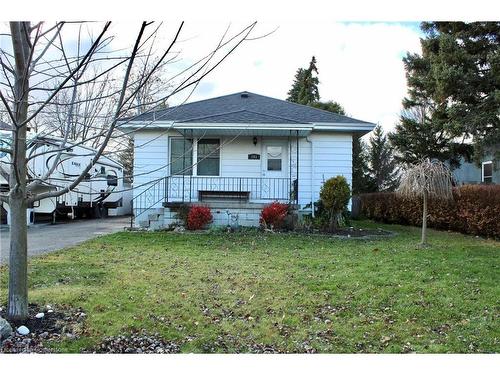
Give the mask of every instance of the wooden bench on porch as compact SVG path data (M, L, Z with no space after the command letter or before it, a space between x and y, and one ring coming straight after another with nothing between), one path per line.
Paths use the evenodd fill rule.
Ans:
M199 196L199 201L231 201L248 202L250 197L250 191L220 191L198 190Z

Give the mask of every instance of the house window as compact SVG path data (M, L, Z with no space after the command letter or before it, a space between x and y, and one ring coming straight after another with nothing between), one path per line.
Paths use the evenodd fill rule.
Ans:
M220 171L220 139L200 139L197 143L197 154L198 158L197 171L197 175L202 176L218 176Z
M172 138L170 148L170 170L172 175L192 175L192 145L193 143L191 139L177 138Z
M267 170L270 171L281 171L282 169L282 147L280 146L267 146Z
M485 183L492 183L493 181L493 165L492 161L487 161L489 162L483 162L482 165L482 182Z
M106 177L107 181L107 185L110 186L117 186L118 184L118 180L117 176L113 175L107 175Z

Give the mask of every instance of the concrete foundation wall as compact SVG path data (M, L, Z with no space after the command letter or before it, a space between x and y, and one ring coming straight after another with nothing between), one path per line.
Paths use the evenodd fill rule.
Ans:
M249 227L255 226L259 226L260 214L264 204L239 204L241 203L224 202L223 204L211 203L206 203L202 204L210 208L213 218L212 226L222 226L233 225ZM178 222L175 209L165 208L163 212L163 219L165 227Z

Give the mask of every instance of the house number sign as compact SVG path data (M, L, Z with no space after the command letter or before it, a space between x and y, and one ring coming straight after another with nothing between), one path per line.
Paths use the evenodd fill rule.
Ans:
M260 155L258 154L248 154L248 159L251 160L260 160Z

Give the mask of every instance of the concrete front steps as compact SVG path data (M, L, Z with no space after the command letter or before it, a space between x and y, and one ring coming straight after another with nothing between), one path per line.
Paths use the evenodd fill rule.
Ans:
M165 228L164 221L164 211L166 210L163 207L159 208L152 208L145 212L144 212L135 218L135 223L136 227L143 228L150 230L159 230Z

